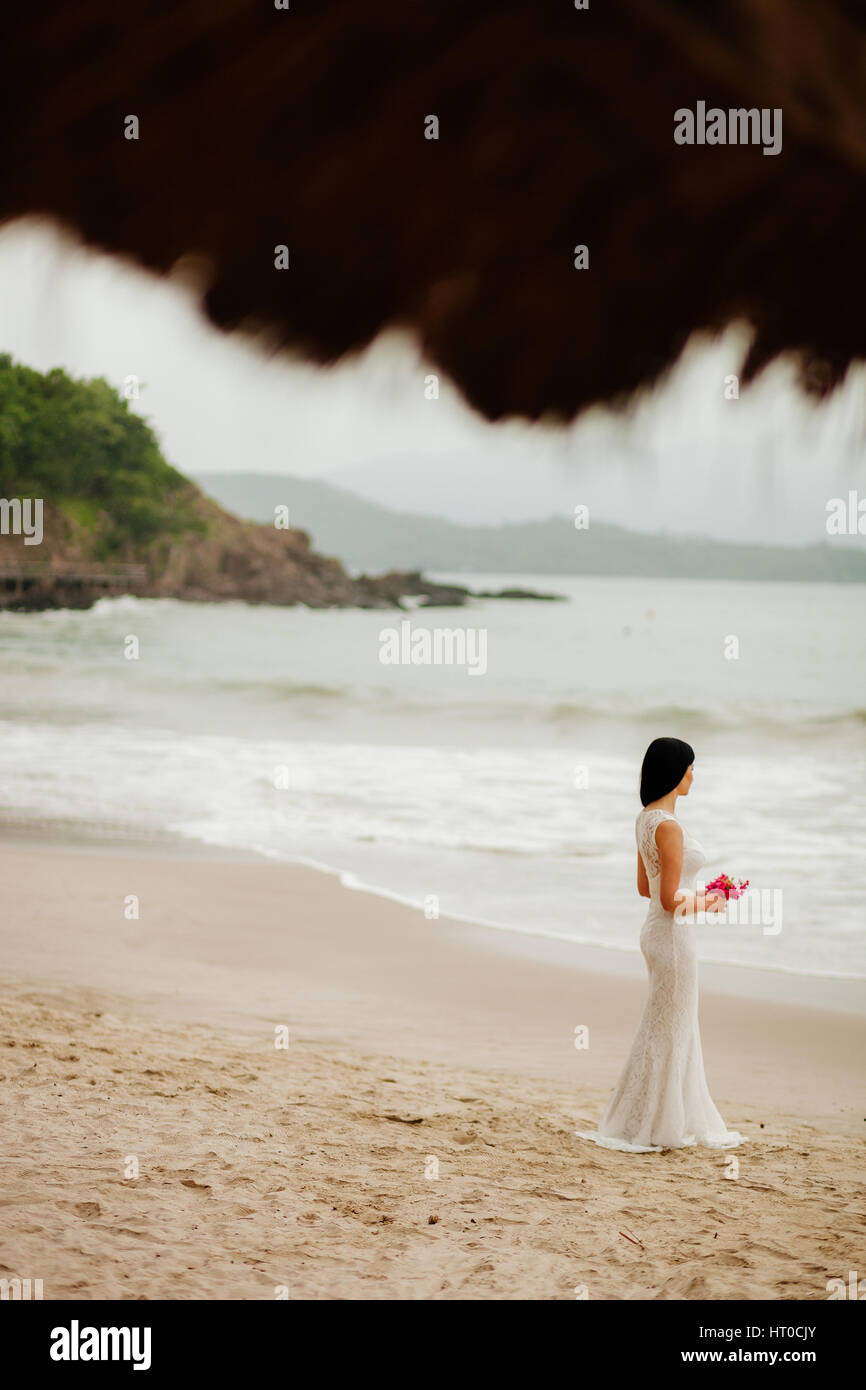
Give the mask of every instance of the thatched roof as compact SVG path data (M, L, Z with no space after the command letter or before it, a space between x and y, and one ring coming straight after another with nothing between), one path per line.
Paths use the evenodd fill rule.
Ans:
M42 211L78 229L87 241L166 273L179 261L209 267L205 312L220 326L271 324L278 340L317 360L330 361L369 342L386 324L411 325L427 351L484 414L574 412L653 380L677 356L690 332L747 318L756 330L746 375L787 349L801 354L816 389L838 381L853 358L866 356L866 321L858 298L866 207L866 46L857 0L590 0L589 10L575 10L571 0L293 0L287 11L266 0L171 0L127 6L114 0L82 0L67 6L20 5L6 16L0 68L0 219ZM674 111L700 102L719 108L782 108L783 151L767 157L760 146L675 144ZM577 244L589 247L589 270L573 268ZM274 268L277 245L289 246L289 270ZM138 141L123 138L129 114L141 122ZM425 117L439 117L439 140L425 139Z

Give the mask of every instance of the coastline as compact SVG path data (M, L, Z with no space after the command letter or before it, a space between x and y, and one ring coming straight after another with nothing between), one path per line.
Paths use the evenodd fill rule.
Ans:
M843 589L833 596L813 663L804 672L779 638L799 613L799 597L737 583L714 584L705 621L724 625L730 602L743 609L743 641L764 658L729 670L732 681L687 677L675 633L701 618L701 600L676 580L650 589L624 580L592 584L571 616L560 606L483 605L497 666L484 683L432 667L392 671L377 660L381 613L198 607L169 600L108 600L94 617L66 612L40 621L8 615L11 662L4 680L8 815L67 836L74 816L110 837L183 835L192 854L195 836L284 859L317 860L416 903L428 891L440 893L440 910L505 931L532 927L637 957L641 905L633 892L632 799L627 793L647 738L660 727L677 728L700 751L702 792L687 818L718 868L738 869L763 888L784 889L784 932L777 937L752 926L701 932L701 958L784 974L827 971L829 978L866 977L855 843L844 838L865 814L862 725L862 641L840 642L860 611ZM633 686L632 666L651 660L657 646L674 662L670 678L644 692ZM574 617L600 662L574 680L566 637ZM594 780L592 801L574 794L571 761L580 749ZM138 668L117 656L131 626L148 657ZM823 780L834 789L827 815L815 818L809 799ZM814 585L804 618L815 632L822 599ZM829 688L818 674L829 661L839 676ZM237 645L250 656L243 671L230 658ZM74 806L67 801L71 776L80 779ZM798 984L793 997L810 1003L808 987ZM282 784L291 765L292 795ZM833 879L815 868L826 861Z
M335 1042L432 1061L464 1061L609 1087L615 1080L640 1015L647 987L642 955L448 918L427 921L422 911L367 887L346 887L337 872L198 843L89 842L61 845L30 840L0 845L0 873L7 909L0 937L22 919L29 922L27 934L4 941L8 979L21 985L100 991L162 1016L220 1026L258 1027L289 1009L309 1042ZM834 1120L836 1103L856 1092L866 1027L860 982L700 963L701 1023L709 1077L730 1070L754 1083L767 1073L762 1044L770 1036L783 1045L790 1065L811 1073L805 1107L800 1107L801 1076L788 1089L793 1113ZM575 1068L574 1028L584 1023L592 1030L591 1065ZM125 921L123 902L138 886L139 920ZM41 884L41 901L34 902L31 883ZM779 1101L778 1080L765 1094Z
M415 916L423 916L422 905L382 885L366 881L353 871L305 857L279 857L263 850L219 844L166 830L159 838L123 835L112 838L86 824L71 822L61 838L55 831L40 833L31 825L0 821L0 855L8 845L31 851L138 857L230 863L263 864L315 873L336 881L342 889L396 904ZM702 992L824 1009L866 1016L866 977L829 972L821 973L724 961L698 960ZM636 938L634 948L627 949L483 919L449 912L441 920L505 938L517 937L517 945L503 941L502 950L533 953L536 942L541 956L595 974L645 980L645 967Z
M1 997L6 1197L2 1274L44 1278L46 1298L203 1298L344 1297L573 1299L581 1287L589 1298L826 1298L826 1281L864 1263L859 1059L866 1041L866 1021L855 1015L702 990L702 1031L709 1086L728 1124L748 1136L732 1173L729 1155L688 1149L634 1159L580 1141L574 1129L594 1124L625 1057L645 997L645 979L588 968L586 954L571 944L425 917L397 902L344 888L333 875L275 861L129 845L56 847L7 842L0 849L0 876L7 908L0 925L7 974ZM574 1029L589 1027L590 1049L575 1050ZM138 896L139 919L123 916L130 893ZM140 1165L138 1178L125 1176L130 1157Z

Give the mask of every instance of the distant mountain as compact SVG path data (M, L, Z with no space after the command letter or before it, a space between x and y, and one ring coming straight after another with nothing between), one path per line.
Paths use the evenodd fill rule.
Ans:
M315 554L304 531L254 524L224 510L164 459L152 428L106 380L76 380L59 368L43 374L0 355L0 609L87 608L104 594L133 593L141 596L331 607L392 608L407 596L438 604L464 602L462 590L431 584L415 573L352 578L338 560Z
M291 525L309 532L317 548L356 570L418 569L468 573L538 574L729 578L763 580L866 582L866 553L839 542L801 547L768 547L670 535L649 535L593 520L586 530L576 530L571 520L559 518L497 526L467 527L447 520L390 510L321 480L255 473L198 474L197 483L223 506L247 519L273 523L276 506L289 507Z
M570 471L546 458L537 458L526 445L517 453L513 445L492 456L489 448L479 449L468 448L439 455L407 455L367 461L329 474L321 480L389 510L444 519L462 526L495 526L558 516L568 518L580 496L575 496L576 482ZM527 492L527 478L531 475L531 487Z

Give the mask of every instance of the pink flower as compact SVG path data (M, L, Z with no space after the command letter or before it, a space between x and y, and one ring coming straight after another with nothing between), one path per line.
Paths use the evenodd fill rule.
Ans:
M721 874L717 878L707 885L707 892L715 892L722 893L726 899L732 898L737 899L748 889L751 880L741 880L737 882L726 874Z

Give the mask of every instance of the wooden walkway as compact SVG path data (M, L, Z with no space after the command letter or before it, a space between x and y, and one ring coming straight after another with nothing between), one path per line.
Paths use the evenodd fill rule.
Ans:
M0 564L0 607L12 600L36 595L43 590L61 590L83 596L90 592L130 591L147 583L149 576L147 566L137 564L121 564L109 566L67 566L35 561L16 564Z

